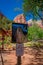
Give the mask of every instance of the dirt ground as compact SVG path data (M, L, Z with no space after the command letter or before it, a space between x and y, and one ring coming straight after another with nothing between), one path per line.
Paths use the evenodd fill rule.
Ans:
M38 49L34 48L30 48L28 47L24 49L24 54L21 58L21 65L43 65L43 48ZM17 64L17 60L16 51L14 50L10 51L5 51L2 53L3 59L3 64L2 64L1 53L0 56L0 65L15 65Z

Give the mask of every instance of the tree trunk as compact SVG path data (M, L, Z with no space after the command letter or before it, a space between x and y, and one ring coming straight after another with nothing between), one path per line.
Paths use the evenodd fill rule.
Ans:
M4 35L2 33L2 50L4 50Z
M2 41L2 50L4 50L4 43Z

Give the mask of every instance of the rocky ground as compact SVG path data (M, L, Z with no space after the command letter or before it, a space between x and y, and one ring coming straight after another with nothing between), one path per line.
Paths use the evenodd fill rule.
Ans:
M43 48L37 49L39 48L32 48L26 47L28 48L24 48L24 54L21 59L21 65L43 65ZM16 65L17 63L16 51L14 50L12 51L4 51L2 54L3 60L1 58L1 52L0 55L0 65ZM1 62L3 61L3 63Z

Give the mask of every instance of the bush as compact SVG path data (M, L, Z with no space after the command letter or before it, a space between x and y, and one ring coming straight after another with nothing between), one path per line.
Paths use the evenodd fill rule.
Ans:
M28 28L28 32L27 37L28 35L28 40L32 41L33 40L43 39L43 29L42 29L37 25L33 25Z

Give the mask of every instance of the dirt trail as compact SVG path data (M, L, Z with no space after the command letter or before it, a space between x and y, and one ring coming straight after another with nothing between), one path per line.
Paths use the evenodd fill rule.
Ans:
M22 56L22 60L21 65L43 65L43 48L40 48L40 51L39 49L29 48L28 47L24 49L24 55ZM4 65L16 65L17 61L16 53L14 49L14 51L11 51L7 52L9 51L2 53L4 61ZM1 56L0 59L0 65L2 65L1 62Z

